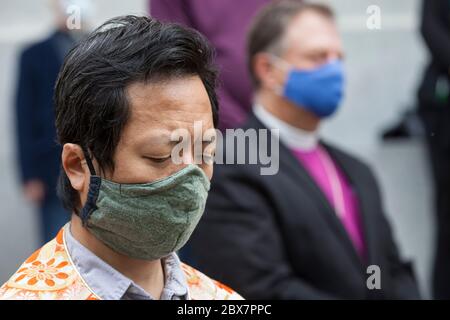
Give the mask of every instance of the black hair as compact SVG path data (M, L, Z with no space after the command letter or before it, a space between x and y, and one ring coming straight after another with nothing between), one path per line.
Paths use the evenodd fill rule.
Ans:
M126 94L126 87L133 83L140 82L162 81L179 77L198 75L203 82L211 103L214 126L217 127L218 117L218 103L216 94L217 72L213 64L214 52L205 37L196 31L176 24L166 24L149 17L128 15L114 18L104 23L69 52L63 64L56 83L54 99L57 135L59 144L72 143L82 146L97 163L102 172L107 169L114 170L114 154L130 112L130 104ZM62 168L58 186L58 194L65 208L78 213L79 199L78 192L73 188L65 172Z

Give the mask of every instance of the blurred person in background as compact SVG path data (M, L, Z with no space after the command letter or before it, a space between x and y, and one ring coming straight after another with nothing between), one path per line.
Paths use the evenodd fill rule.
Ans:
M56 30L47 38L26 48L20 55L18 82L16 96L16 122L18 149L18 160L24 195L26 199L39 208L41 224L41 241L46 242L52 239L54 235L69 218L68 214L62 207L56 195L56 185L60 167L60 158L61 150L56 141L56 135L53 100L52 100L56 78L66 54L86 33L82 30L87 29L92 12L92 5L89 0L54 0L50 2L55 16ZM76 6L80 9L82 29L69 30L67 22L71 6Z
M419 114L425 126L429 152L434 179L435 195L435 204L437 215L437 246L436 250L433 277L433 285L434 299L450 299L450 173L450 1L446 0L423 0L421 32L431 55L431 60L425 71L422 83L419 89Z
M321 122L335 113L341 103L345 81L342 44L331 10L325 6L282 0L266 7L256 16L248 37L248 62L255 89L255 102L252 115L243 129L278 129L280 142L279 157L279 172L272 176L261 175L261 165L243 164L216 165L205 214L191 240L192 254L199 267L237 289L248 299L420 299L411 264L402 260L388 221L385 215L377 182L370 168L364 163L343 151L322 141L319 130ZM368 268L371 264L379 268L380 287L370 289ZM270 149L270 145L262 147L259 141L259 148Z

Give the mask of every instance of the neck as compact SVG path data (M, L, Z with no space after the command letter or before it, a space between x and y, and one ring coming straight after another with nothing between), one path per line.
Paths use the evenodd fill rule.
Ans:
M282 97L273 93L272 91L266 89L262 89L255 95L255 102L262 105L269 112L279 119L294 127L311 132L317 131L320 123L320 119L306 109L299 107Z
M73 213L71 221L71 233L75 239L105 262L140 286L156 299L160 298L164 285L164 271L162 265L161 259L150 261L135 259L126 256L116 252L105 245L94 236L85 228L82 225L81 219Z

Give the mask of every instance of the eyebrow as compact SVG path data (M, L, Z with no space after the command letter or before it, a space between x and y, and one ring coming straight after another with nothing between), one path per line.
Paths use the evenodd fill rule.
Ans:
M174 143L170 138L170 133L164 132L165 133L151 134L143 135L143 136L139 138L138 143L140 145L145 145L149 144L149 142L154 145L159 145L161 146L170 145Z

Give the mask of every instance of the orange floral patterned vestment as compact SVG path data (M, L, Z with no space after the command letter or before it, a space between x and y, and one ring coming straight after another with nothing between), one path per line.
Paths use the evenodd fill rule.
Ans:
M92 291L76 269L67 250L64 239L64 228L58 233L57 237L32 254L21 266L18 270L4 285L0 287L0 299L29 300L100 300L101 298ZM225 300L242 299L242 297L226 286L210 278L191 267L182 263L182 269L186 277L189 289L189 297L194 300Z

